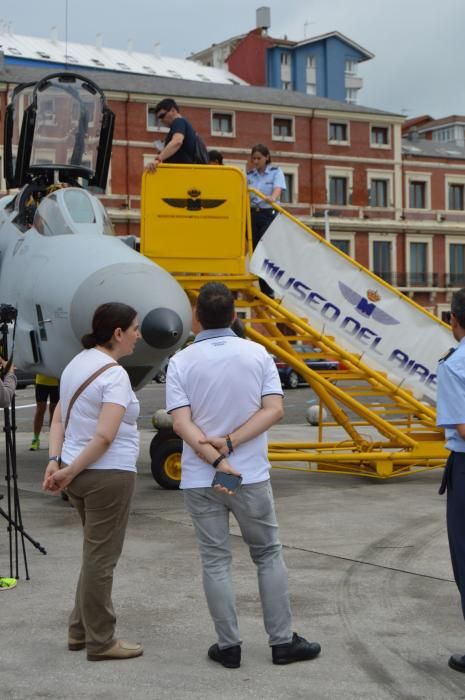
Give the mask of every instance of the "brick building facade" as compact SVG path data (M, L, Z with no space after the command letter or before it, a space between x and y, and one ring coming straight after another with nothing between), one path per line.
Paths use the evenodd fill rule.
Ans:
M387 113L298 93L246 86L224 85L91 70L88 75L104 89L109 105L116 115L113 152L107 191L102 197L118 234L139 234L141 178L145 163L153 157L153 141L165 137L155 119L154 106L163 96L173 96L208 146L222 151L226 163L247 169L251 146L258 142L266 143L272 152L273 161L284 170L288 187L284 206L320 233L328 233L333 243L420 303L440 315L447 310L451 291L465 284L465 149L458 147L450 148L421 140L402 140L403 117ZM0 129L3 134L3 119L9 93L16 84L39 80L47 71L6 65L0 72ZM0 190L5 193L5 181L1 175Z

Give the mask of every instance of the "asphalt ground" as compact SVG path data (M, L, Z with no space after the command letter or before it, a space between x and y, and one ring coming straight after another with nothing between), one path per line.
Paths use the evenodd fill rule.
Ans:
M47 453L46 431L39 453L29 452L31 408L19 408L32 402L26 390L18 394L17 448L20 503L25 531L48 550L45 556L26 541L30 580L25 579L22 553L19 559L20 578L16 589L0 592L2 635L0 698L16 700L35 698L94 700L197 699L338 699L425 698L439 700L465 697L465 676L446 667L449 654L465 651L465 627L449 560L445 522L445 499L437 495L441 471L418 474L380 483L366 478L272 470L272 480L285 557L288 566L295 631L323 644L320 659L284 667L273 667L263 627L254 566L234 524L231 530L234 554L233 574L243 641L243 663L239 670L226 670L205 658L208 647L215 639L202 591L200 565L193 530L179 491L164 491L151 478L148 448L153 432L143 427L137 491L133 504L124 552L115 574L114 599L120 636L145 645L144 657L127 661L87 662L85 653L66 650L67 622L79 569L81 536L77 515L67 503L41 492L40 484ZM316 431L301 420L273 427L272 440L314 439ZM3 575L8 575L8 532L0 520L0 564ZM148 404L163 396L162 386L142 391L142 416ZM307 403L307 389L286 392L286 401Z

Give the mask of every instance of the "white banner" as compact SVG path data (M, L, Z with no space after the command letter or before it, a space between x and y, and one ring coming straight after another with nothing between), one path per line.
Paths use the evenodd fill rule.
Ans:
M436 371L438 361L455 343L449 330L407 300L374 279L364 270L290 219L279 214L259 242L251 260L251 271L265 280L274 289L276 296L283 299L283 305L298 316L307 318L312 327L330 336L347 351L361 355L363 362L374 369L384 371L392 382L412 391L416 397L436 402Z

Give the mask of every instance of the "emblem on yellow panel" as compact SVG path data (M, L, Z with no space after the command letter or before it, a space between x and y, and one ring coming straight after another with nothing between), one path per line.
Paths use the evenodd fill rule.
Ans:
M223 204L227 199L206 199L201 197L202 192L194 188L187 191L188 198L162 198L163 201L170 206L176 208L186 209L189 211L199 211L203 209L209 209L216 208Z

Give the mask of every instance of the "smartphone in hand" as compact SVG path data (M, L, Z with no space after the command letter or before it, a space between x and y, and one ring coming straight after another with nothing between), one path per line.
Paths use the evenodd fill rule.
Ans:
M229 490L229 491L236 492L242 481L242 476L237 476L223 472L216 472L212 482L212 487L218 485L223 487Z

